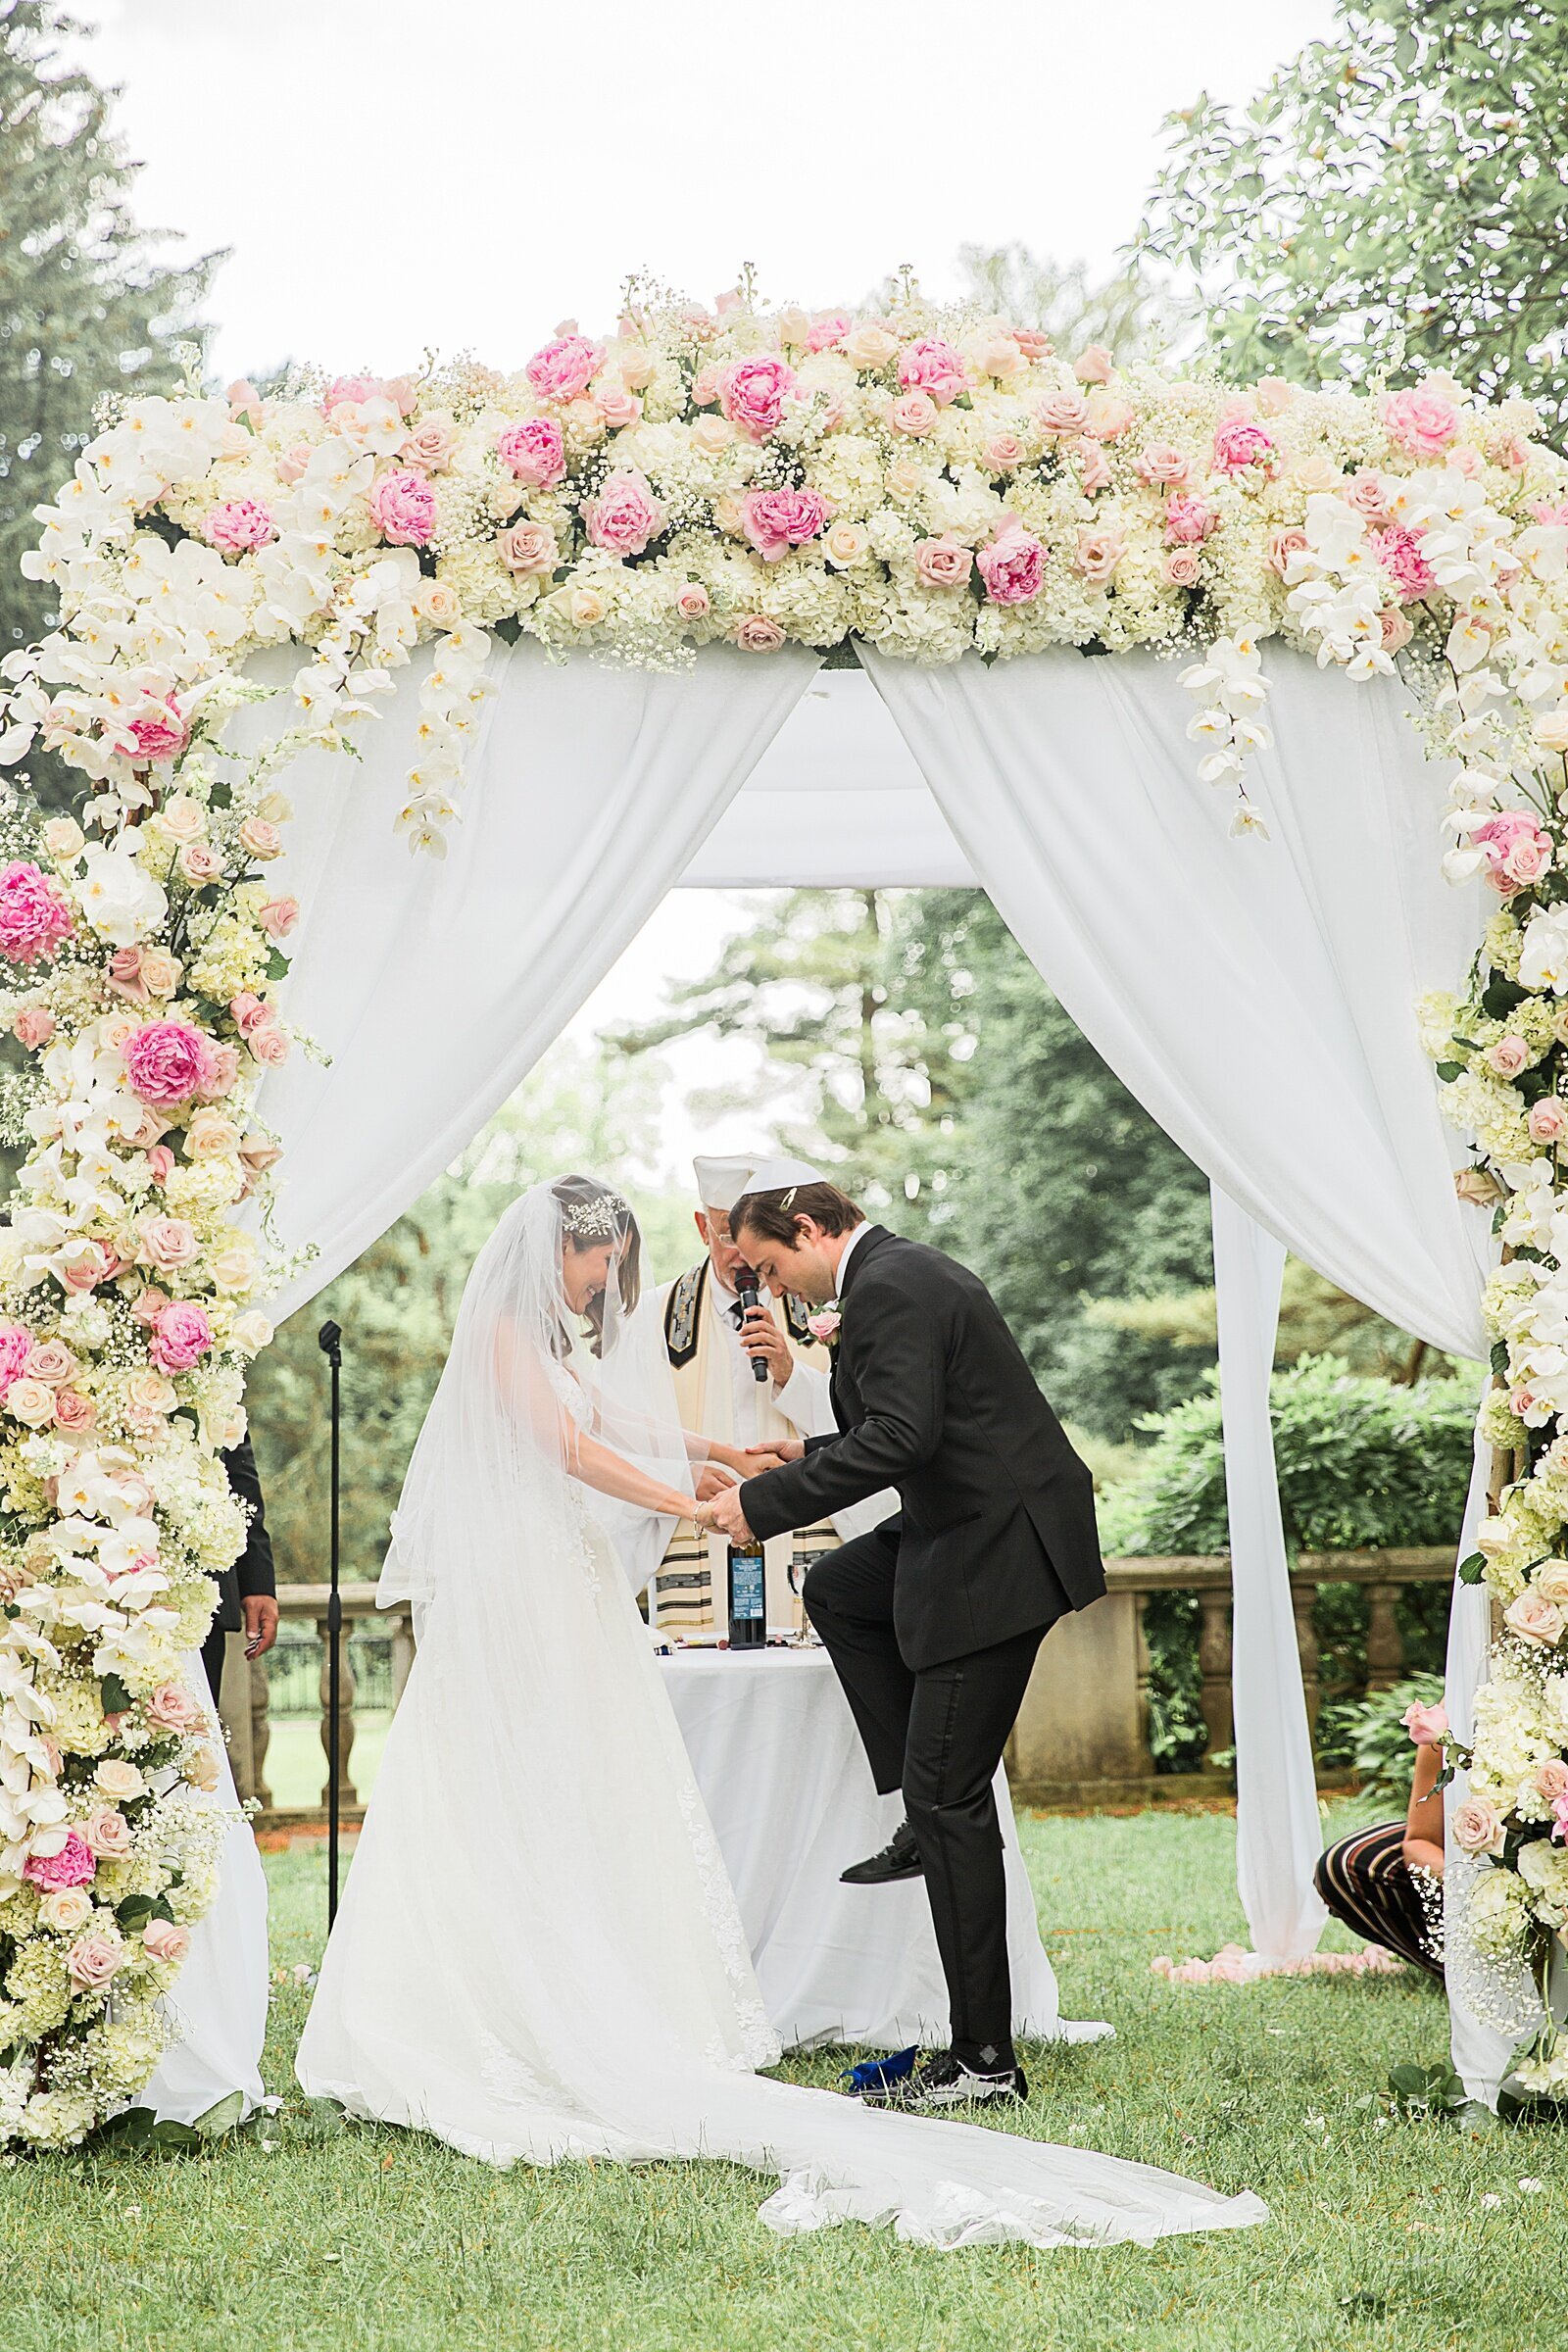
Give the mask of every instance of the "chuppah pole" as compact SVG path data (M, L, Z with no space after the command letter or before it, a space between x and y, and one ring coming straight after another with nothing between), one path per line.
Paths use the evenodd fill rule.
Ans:
M340 1420L341 1328L329 1320L319 1328L318 1345L330 1365L330 1494L329 1590L327 1617L328 1842L328 1883L327 1909L329 1934L335 1920L339 1893L341 1650L340 1534Z

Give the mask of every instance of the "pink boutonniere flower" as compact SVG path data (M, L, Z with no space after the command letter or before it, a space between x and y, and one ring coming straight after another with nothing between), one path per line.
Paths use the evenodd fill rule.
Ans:
M831 1347L837 1344L843 1315L835 1302L808 1316L808 1328L819 1343Z

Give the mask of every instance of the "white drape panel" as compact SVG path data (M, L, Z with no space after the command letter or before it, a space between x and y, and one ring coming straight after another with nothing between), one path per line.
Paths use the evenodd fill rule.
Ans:
M496 651L493 695L469 765L447 861L415 858L395 832L426 653L360 736L363 760L313 754L282 779L297 809L288 856L273 874L306 907L284 1007L332 1056L326 1069L298 1053L266 1089L263 1108L285 1142L279 1229L289 1244L317 1243L320 1254L273 1304L279 1318L307 1300L387 1228L467 1143L564 1026L682 871L814 674L818 657L792 646L762 661L728 648L709 649L694 670L663 675L577 661L555 666L530 642ZM276 726L266 705L235 721L231 739L256 741Z
M1234 1676L1233 1714L1236 1760L1239 1889L1256 1953L1269 1960L1302 1958L1315 1948L1326 1915L1311 1882L1322 1844L1311 1741L1304 1698L1273 1449L1269 1395L1286 1250L1214 1186L1211 1193L1223 1421L1233 1579L1233 1656L1247 1665Z
M1446 1666L1446 1703L1454 1734L1466 1745L1474 1739L1474 1695L1488 1674L1492 1609L1490 1592L1484 1584L1467 1585L1455 1579L1451 1601ZM1459 1970L1451 1970L1447 1978L1451 2062L1469 2095L1493 2104L1513 2047L1513 2039L1480 2018L1468 2003ZM1473 1551L1475 1533L1487 1511L1491 1462L1490 1449L1478 1443L1459 1547L1461 1558ZM1455 1887L1455 1851L1450 1832L1454 1807L1468 1795L1468 1778L1460 1772L1445 1790L1446 1891Z
M970 863L1050 986L1123 1081L1236 1207L1350 1294L1446 1349L1480 1354L1479 1284L1489 1250L1485 1219L1459 1206L1450 1180L1459 1146L1444 1127L1412 1006L1423 988L1451 987L1469 960L1481 919L1476 893L1451 893L1440 874L1437 823L1445 799L1394 681L1351 682L1276 644L1266 658L1276 750L1257 758L1252 787L1272 838L1232 840L1228 799L1199 782L1179 663L1140 653L1089 659L1070 649L986 667L975 656L941 670L863 656ZM1279 1511L1271 1446L1257 1419L1233 1438L1233 1398L1225 1396L1236 1605L1233 1676L1240 1726L1253 1691L1283 1679L1291 1721L1301 1706L1299 1664L1268 1531ZM1257 1947L1294 1916L1306 1935L1313 1901L1297 1830L1315 1804L1309 1748L1290 1739L1279 1749L1273 1821L1244 1799L1239 1821L1239 1881ZM1254 1290L1251 1309L1224 1298L1221 1327L1255 1349L1273 1310ZM1223 1296L1246 1263L1241 1239L1217 1274Z

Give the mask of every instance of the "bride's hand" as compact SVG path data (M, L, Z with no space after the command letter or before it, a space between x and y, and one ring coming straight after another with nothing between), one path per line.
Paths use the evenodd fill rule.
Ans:
M699 1503L705 1503L736 1481L735 1471L715 1461L708 1461L697 1470L695 1480L695 1494Z
M804 1442L798 1439L781 1439L770 1445L748 1447L743 1457L743 1476L757 1476L764 1470L799 1461L804 1458L806 1449Z

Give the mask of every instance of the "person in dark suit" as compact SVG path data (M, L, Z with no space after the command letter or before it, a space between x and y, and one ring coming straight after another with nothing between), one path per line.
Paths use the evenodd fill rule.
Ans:
M732 1232L772 1291L838 1305L830 1395L841 1434L775 1447L787 1460L702 1505L699 1517L734 1541L798 1529L887 1486L899 1491L901 1513L815 1564L805 1581L805 1605L838 1671L881 1792L903 1788L908 1817L887 1852L846 1876L866 1882L924 1873L952 2006L952 2046L888 2095L902 2104L932 2108L1026 2092L1012 2044L1002 1841L992 1784L1045 1633L1057 1618L1104 1593L1090 1472L1075 1453L984 1284L943 1253L868 1224L851 1199L796 1162L764 1164L732 1213Z
M273 1554L266 1524L263 1493L251 1444L248 1438L221 1455L233 1493L248 1505L249 1523L246 1546L238 1560L216 1579L220 1594L211 1630L202 1649L203 1664L216 1705L220 1694L227 1632L244 1631L247 1657L253 1659L264 1655L275 1642L278 1621Z

